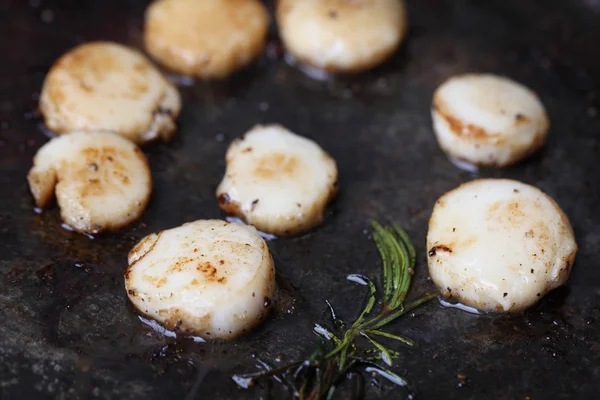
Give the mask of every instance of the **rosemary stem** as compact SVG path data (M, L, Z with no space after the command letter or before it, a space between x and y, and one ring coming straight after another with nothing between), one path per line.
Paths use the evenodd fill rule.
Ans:
M276 376L284 373L291 369L296 368L301 365L304 361L300 361L285 365L279 368L275 369L262 370L254 373L243 374L237 375L243 378L249 378L253 379L258 378L272 376Z
M435 297L436 293L431 293L405 304L405 300L410 288L416 260L415 250L406 232L397 226L383 227L373 220L373 237L382 261L380 297L374 282L364 275L356 274L348 275L348 280L366 287L368 294L364 307L352 324L345 325L337 316L331 304L327 302L334 327L333 332L316 323L313 330L319 337L316 348L306 359L275 368L261 362L264 368L254 373L233 376L233 380L241 387L248 388L252 382L259 381L263 379L269 383L277 382L288 387L294 397L299 400L331 400L340 384L360 368L367 373L376 372L389 381L401 386L407 386L406 380L392 371L393 360L399 357L400 353L379 340L383 338L398 341L410 346L415 345L411 340L399 335L382 330L383 327ZM366 348L356 341L362 335L370 346ZM363 392L364 388L360 380L354 394ZM373 310L379 303L379 310Z
M437 297L437 293L431 293L411 302L407 306L402 306L398 309L387 315L384 315L379 318L376 318L366 323L363 327L368 327L368 329L378 329L405 314L411 311L421 305Z

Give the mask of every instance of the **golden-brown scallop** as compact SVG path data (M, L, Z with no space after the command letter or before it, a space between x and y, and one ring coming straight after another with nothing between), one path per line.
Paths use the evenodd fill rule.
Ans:
M148 52L159 62L175 72L183 75L201 78L223 78L251 63L265 49L269 19L267 10L260 0L157 0L147 8L144 32L145 44Z
M517 181L504 179L481 179L466 183L442 196L436 203L429 224L427 240L429 271L433 281L447 299L457 301L480 310L510 312L523 310L539 301L545 294L567 281L577 252L577 247L571 225L567 217L554 200L537 188Z
M297 135L279 125L257 125L239 139L234 140L227 151L225 176L217 189L217 195L221 208L230 214L241 218L261 231L277 235L290 235L312 228L322 221L327 204L331 201L337 192L337 179L338 173L335 161L313 141Z
M28 182L37 206L43 208L47 207L55 194L63 221L78 232L93 234L107 230L116 230L129 224L139 218L148 203L152 188L151 176L147 161L143 153L135 144L116 134L107 132L74 132L53 139L42 147L36 154L33 167L28 174Z
M432 111L435 131L438 142L443 150L452 158L475 165L503 167L518 162L538 150L545 143L549 127L549 120L543 105L537 95L526 87L507 78L488 74L467 74L450 78L439 87L434 94Z
M313 67L331 72L357 72L369 69L381 63L391 56L400 45L407 31L407 17L403 0L279 0L277 4L277 20L282 40L288 52L301 62Z
M128 295L134 306L143 314L154 319L169 329L187 335L199 336L205 339L230 339L247 332L264 320L273 303L276 285L274 263L266 244L253 227L219 220L200 220L144 237L129 253L129 267L125 274L125 284Z
M59 135L73 131L112 131L139 144L159 138L168 139L173 135L176 129L175 120L181 109L181 100L178 90L140 52L119 44L107 42L91 42L77 46L59 58L50 70L44 82L40 98L40 109L48 128Z

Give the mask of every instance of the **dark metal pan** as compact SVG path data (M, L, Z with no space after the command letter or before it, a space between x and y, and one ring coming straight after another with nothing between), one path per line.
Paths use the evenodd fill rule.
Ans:
M57 208L36 215L25 179L35 151L47 141L36 113L37 97L45 74L56 57L79 42L99 39L112 40L139 47L145 1L123 0L84 1L0 0L0 391L2 399L53 398L159 399L164 398L258 398L257 390L242 391L229 379L232 373L254 370L254 355L289 360L306 354L314 342L312 323L327 322L325 299L330 301L342 315L352 319L365 297L360 288L344 281L346 274L361 273L378 278L378 256L369 235L369 221L396 222L407 228L420 251L412 295L433 289L426 272L424 240L433 203L442 193L476 176L515 178L539 187L555 198L572 220L580 249L570 282L524 314L475 316L431 302L390 329L416 340L416 348L404 348L394 368L406 377L419 398L484 398L505 399L596 398L600 390L600 269L593 257L600 249L600 179L598 173L600 154L600 3L594 0L544 1L409 0L411 31L403 49L383 67L353 78L316 81L278 59L266 59L228 81L181 87L185 103L175 140L146 147L156 185L150 207L139 222L117 234L90 238L62 229ZM228 344L202 344L162 337L142 324L126 298L123 281L127 251L145 234L201 218L221 217L214 191L224 172L224 155L228 142L258 122L278 122L317 141L339 161L341 194L323 226L303 236L270 241L284 295L276 313L252 334ZM431 128L430 105L433 89L449 75L469 71L487 71L507 75L532 87L544 101L552 121L549 143L539 155L512 168L468 173L455 168L439 150ZM367 376L364 385L368 398L399 398L408 392Z

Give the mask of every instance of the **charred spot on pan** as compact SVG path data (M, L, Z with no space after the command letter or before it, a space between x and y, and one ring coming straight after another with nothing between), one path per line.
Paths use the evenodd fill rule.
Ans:
M258 203L259 203L259 199L256 199L252 201L251 206L251 210L254 210Z
M242 153L248 153L253 151L253 148L252 147L248 147L244 149L243 148Z
M457 387L462 388L468 386L470 379L466 375L462 374L457 374L458 384L457 382Z
M128 294L132 296L136 296L137 294L136 290L134 289L129 289L128 292Z
M507 291L506 293L505 291L503 294L503 297L507 297L508 295Z
M436 255L438 251L446 252L448 253L452 253L452 249L449 247L445 245L436 245L431 248L428 253L429 256L432 257Z

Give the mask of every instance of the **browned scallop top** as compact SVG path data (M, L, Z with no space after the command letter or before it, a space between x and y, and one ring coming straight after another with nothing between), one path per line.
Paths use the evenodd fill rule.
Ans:
M318 3L319 7L323 10L323 16L332 20L340 19L341 24L344 22L344 13L348 12L353 13L362 9L368 9L378 2L389 1L387 0L308 0L314 3ZM280 18L287 14L297 5L302 3L297 0L277 0L277 14Z
M498 201L491 204L488 211L488 218L493 223L489 226L491 230L498 229L504 229L515 230L518 232L523 232L523 240L530 240L534 239L539 245L539 252L543 254L546 250L554 245L557 234L562 236L567 235L570 228L568 221L564 218L564 214L559 210L563 224L554 225L539 217L547 211L547 205L542 203L543 199L525 201L517 196L515 199L508 201Z
M107 42L94 42L78 46L61 57L51 69L48 80L51 97L56 103L68 103L69 99L65 93L63 78L59 78L56 74L63 74L75 83L81 92L90 95L118 98L127 98L134 100L147 93L149 89L148 82L154 72L152 65L140 54L136 51L120 45Z
M464 123L461 119L454 116L450 111L447 105L440 97L436 95L433 101L433 108L447 123L451 131L458 136L464 136L476 139L480 139L484 140L493 137L502 136L497 133L488 132L486 129L471 123Z
M261 2L256 0L160 0L151 5L147 11L145 32L146 40L150 38L159 42L168 42L170 46L193 49L200 45L213 44L218 45L218 38L230 42L235 37L235 33L245 32L250 35L254 34L253 30L245 31L253 26L260 32L266 32L268 17L266 10ZM258 20L261 20L262 24L252 24ZM246 40L253 40L249 36Z
M248 257L256 257L261 253L263 258L270 255L266 244L262 241L253 245L243 242L215 237L210 239L203 239L201 233L196 240L191 238L195 235L190 232L183 237L178 237L178 242L170 242L174 237L165 239L164 232L146 237L135 246L129 253L130 266L125 274L125 278L129 279L131 269L138 263L145 259L145 264L142 275L144 280L154 287L160 288L169 282L170 278L182 273L189 274L189 281L187 287L204 287L208 284L226 284L229 276L246 267L238 260L244 260ZM223 222L222 227L207 228L212 232L232 226L237 227L228 222ZM173 253L173 257L166 258L165 252ZM164 269L164 273L157 272ZM255 259L261 262L260 258Z
M205 280L209 282L225 283L227 279L225 276L220 276L219 272L216 266L215 266L209 262L200 262L195 268L202 273ZM200 283L194 279L192 282L192 285L199 285ZM224 261L220 259L219 264L223 265Z
M136 148L134 152L121 151L111 146L106 146L102 147L89 147L81 150L81 155L84 157L74 162L65 159L58 168L59 180L65 180L77 182L77 187L82 199L91 196L95 197L114 193L121 194L128 190L131 180L128 164L134 156L140 162L146 164L147 162L141 151Z
M504 224L517 225L523 225L527 220L526 208L524 208L524 204L520 201L515 199L511 201L499 201L492 203L489 209L489 214L490 220L499 222ZM534 207L538 208L542 206L537 202Z
M259 160L253 174L258 178L267 179L281 178L279 179L288 179L295 175L297 171L300 171L301 163L296 157L280 153L273 153L264 156Z

